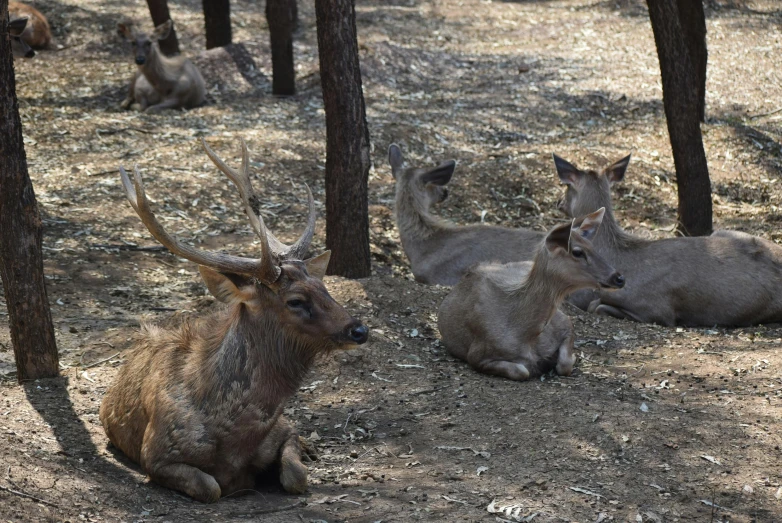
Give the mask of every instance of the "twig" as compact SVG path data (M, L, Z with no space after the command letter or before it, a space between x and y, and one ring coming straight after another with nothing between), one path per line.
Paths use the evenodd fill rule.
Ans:
M148 247L134 245L122 244L91 244L91 247L95 248L106 249L111 249L133 251L152 252L165 251L168 249L162 245L154 246L146 246Z
M57 508L63 508L58 505L54 503L45 500L26 493L14 490L4 486L0 485L0 490L2 490L18 496L26 498Z
M307 505L306 501L300 500L293 504L280 507L261 509L255 509L244 511L236 511L223 514L224 517L229 517L250 516L267 514L290 510L296 508L303 507Z
M88 365L83 367L83 369L88 369L96 366L106 362L114 358L120 354L120 352L118 352L108 357L92 363Z
M766 113L755 115L750 117L750 119L754 119L773 115L777 113L782 112L782 108L778 108L778 109Z
M415 396L432 393L442 390L447 388L447 386L436 388L423 390L410 393L409 395L411 396Z

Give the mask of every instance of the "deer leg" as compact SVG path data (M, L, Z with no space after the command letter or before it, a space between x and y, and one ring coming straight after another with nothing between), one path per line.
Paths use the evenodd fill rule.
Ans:
M128 94L126 98L119 106L124 110L130 109L135 101L135 85L137 80L140 73L136 72L133 76L130 82Z
M523 364L510 361L496 359L492 359L492 355L497 355L498 350L487 349L485 343L481 342L473 342L468 350L467 356L466 360L472 367L480 372L499 376L516 381L524 381L529 379L530 374L528 368Z
M571 330L562 342L558 350L558 354L557 363L555 368L557 375L569 376L572 372L576 359L575 353L573 355L574 337L572 330Z
M214 503L221 497L221 489L214 477L195 467L181 463L175 463L158 467L148 471L151 479L162 486L182 492L203 503Z
M179 98L172 97L165 99L159 103L152 105L143 110L147 113L154 113L166 109L179 107L180 103Z
M260 472L275 463L279 463L280 474L279 478L284 489L288 492L297 494L304 492L307 488L307 479L308 471L301 458L301 447L298 434L284 417L280 416L275 424L270 430L257 449L252 463Z

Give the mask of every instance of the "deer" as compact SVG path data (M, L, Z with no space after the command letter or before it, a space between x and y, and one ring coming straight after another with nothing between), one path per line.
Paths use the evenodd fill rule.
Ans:
M14 0L10 0L8 4L8 10L11 19L18 18L27 18L28 21L20 37L27 45L34 49L44 49L49 47L52 38L51 31L47 18L39 11L33 7Z
M138 68L131 79L128 96L121 104L121 109L131 109L149 113L158 112L165 109L192 108L202 105L205 100L206 89L204 80L196 66L188 59L181 56L173 57L166 57L160 49L158 42L168 37L174 23L170 19L156 27L151 35L136 31L131 23L121 22L117 27L120 36L131 42L134 58Z
M572 322L559 308L565 297L575 290L588 288L621 289L625 283L624 277L593 248L592 242L602 222L605 210L599 209L591 214L553 228L539 246L533 261L513 262L504 264L484 263L472 268L444 299L438 313L438 325L445 348L452 356L465 361L477 371L517 381L524 381L553 370L559 375L570 376L576 359L573 353L574 333Z
M11 44L13 57L18 58L31 58L35 56L35 52L22 37L24 30L28 23L28 17L11 17L9 21L9 31L11 39Z
M738 231L715 231L712 235L703 237L678 237L650 240L629 234L618 224L612 209L611 187L623 180L630 161L630 155L598 171L579 169L573 164L555 155L554 161L559 180L567 187L559 208L569 216L578 216L601 207L606 209L602 229L593 241L596 250L628 278L628 284L621 290L608 293L601 290L579 305L591 312L631 320L668 326L709 327L718 326L733 327L782 322L782 248L773 242Z
M448 196L447 186L455 170L456 161L450 160L430 169L407 167L399 146L393 143L389 148L389 161L396 184L395 203L395 216L403 249L409 260L416 281L427 284L455 285L470 267L480 262L497 262L528 261L534 257L538 246L545 236L544 232L478 224L463 226L455 225L431 214L430 210L432 206L443 202Z
M285 401L296 392L316 357L341 349L349 349L367 342L368 328L352 316L330 296L322 281L331 251L305 259L314 232L316 216L311 190L307 187L309 213L305 231L295 243L286 246L265 227L249 177L249 153L242 139L242 164L239 173L229 166L201 139L208 158L235 184L252 228L260 242L260 259L198 249L171 236L152 213L137 166L132 180L120 166L121 181L130 204L154 238L174 254L197 264L208 291L226 307L170 330L148 325L137 335L135 347L102 400L99 417L109 441L143 469L153 482L186 494L203 503L215 502L222 496L253 487L257 474L278 468L280 483L288 493L303 493L307 488L307 467L302 463L299 436L282 414Z

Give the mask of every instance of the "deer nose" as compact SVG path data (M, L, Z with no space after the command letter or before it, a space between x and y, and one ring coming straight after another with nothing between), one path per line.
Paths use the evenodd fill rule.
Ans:
M139 65L144 65L145 61L145 57L143 56L136 56L135 61L136 64Z
M368 338L368 328L363 324L359 323L358 325L353 325L348 327L347 334L348 338L352 341L357 344L362 344L366 342Z
M35 51L32 49L30 49L25 55L26 58L31 58L35 56Z
M624 276L618 273L615 273L611 278L611 285L617 288L623 288L625 284L625 280Z

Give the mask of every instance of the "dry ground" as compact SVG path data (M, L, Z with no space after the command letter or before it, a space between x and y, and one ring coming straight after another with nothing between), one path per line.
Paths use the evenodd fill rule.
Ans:
M273 482L207 507L146 481L139 469L109 449L97 416L100 400L125 357L130 334L142 320L161 321L212 308L194 265L163 252L133 250L156 245L120 193L117 165L139 163L157 210L170 230L202 246L249 254L258 250L232 190L198 148L201 135L232 162L239 158L238 137L248 140L270 227L289 240L303 225L303 181L311 184L322 209L325 135L312 4L301 2L301 31L296 46L299 95L283 99L270 96L270 56L261 4L233 1L235 40L245 46L198 56L209 85L209 105L192 111L149 116L117 110L133 67L113 29L123 16L147 21L143 1L37 0L53 24L57 48L17 64L17 85L30 170L44 218L47 283L63 365L63 378L16 385L5 311L0 319L0 487L33 496L37 501L0 489L0 519L14 521L412 521L732 521L782 522L782 362L779 325L742 329L668 329L568 312L574 316L580 358L574 376L515 383L479 375L448 356L437 341L436 310L447 289L416 285L400 247L392 216L393 185L384 155L388 144L396 140L413 161L428 165L453 156L460 162L443 214L461 223L480 221L545 229L561 220L554 207L560 192L550 161L551 151L583 165L597 166L632 152L634 160L615 202L623 224L640 235L659 237L671 234L675 213L675 182L661 102L659 72L648 18L642 1L359 0L357 8L363 74L374 161L370 184L374 276L361 281L327 280L333 295L372 327L370 345L320 362L286 411L321 455L311 466L311 488L304 497L288 496ZM782 10L775 0L736 2L707 2L710 57L705 142L715 189L715 223L780 241L782 99ZM204 45L199 1L170 1L184 51L193 57ZM519 509L509 515L488 513L492 504ZM323 246L323 220L313 249Z

